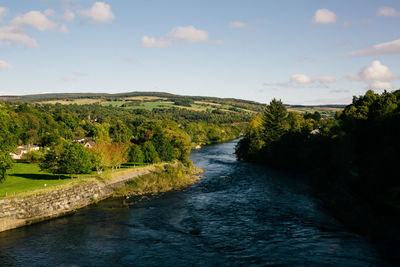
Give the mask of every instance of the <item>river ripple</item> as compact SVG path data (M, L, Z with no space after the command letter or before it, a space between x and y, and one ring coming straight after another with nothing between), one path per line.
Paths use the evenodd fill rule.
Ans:
M81 210L74 215L35 225L6 232L0 234L0 266L107 266L140 265L154 266L167 265L171 266L204 265L265 265L269 264L296 265L327 265L354 266L387 265L369 240L347 230L338 222L324 212L317 200L311 197L302 177L248 163L236 161L233 152L236 141L207 147L192 152L191 158L195 164L206 171L200 181L184 191L169 193L137 203L128 208L118 199L111 199Z

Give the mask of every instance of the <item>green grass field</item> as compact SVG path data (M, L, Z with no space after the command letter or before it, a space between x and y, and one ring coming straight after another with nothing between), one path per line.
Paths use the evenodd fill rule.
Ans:
M160 108L173 106L174 104L173 102L169 101L155 101L151 102L143 102L142 105L138 106L129 106L125 108L130 109L143 109L150 110L150 111L155 108Z
M79 175L79 178L72 178L66 175L53 175L53 174L41 171L38 164L24 163L15 163L12 169L8 173L8 175L4 182L0 184L0 199L7 197L11 197L15 195L27 195L34 191L37 192L48 189L49 191L53 187L66 187L81 183L84 183L90 180L96 179L97 175L96 172L89 174ZM112 177L120 175L123 175L123 173L133 171L132 169L138 170L143 168L147 168L148 165L144 164L139 165L129 164L124 164L119 170L112 172L104 172L102 176L103 180L108 176Z
M15 163L12 170L9 171L8 176L3 183L0 184L0 198L4 198L6 195L10 196L24 192L39 189L44 189L52 186L59 185L71 182L72 178L62 175L60 176L40 171L39 164L19 163Z
M289 111L293 111L301 113L307 113L305 112L311 113L315 113L313 112L317 111L324 117L334 117L336 111L342 110L341 108L337 108L319 107L289 107L288 109Z

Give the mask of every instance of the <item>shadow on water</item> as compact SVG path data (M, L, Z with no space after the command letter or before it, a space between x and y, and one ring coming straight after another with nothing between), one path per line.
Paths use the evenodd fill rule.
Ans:
M125 206L122 199L109 199L91 207L80 210L73 216L62 218L28 227L0 233L0 261L3 265L30 266L111 266L134 265L159 266L216 265L226 266L239 265L307 265L316 266L325 265L354 266L389 265L380 255L372 243L367 239L349 231L337 221L324 212L317 201L309 195L309 190L301 176L235 160L233 153L236 141L209 146L192 152L191 158L195 164L206 171L201 180L186 190L168 193L158 196L130 202Z

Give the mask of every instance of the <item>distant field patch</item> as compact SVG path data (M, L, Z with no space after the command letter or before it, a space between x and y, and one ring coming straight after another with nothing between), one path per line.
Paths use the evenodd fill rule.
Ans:
M342 108L328 107L288 107L288 111L292 111L302 113L307 113L305 112L311 113L315 113L313 112L317 111L324 117L334 117L335 113L338 111L342 110Z
M127 97L123 99L126 100L141 100L145 101L148 100L146 101L153 100L165 100L168 98L153 96L136 96L132 97Z
M63 105L77 104L79 105L90 104L99 103L103 101L102 99L97 99L84 98L80 99L62 100L58 100L42 101L38 103L45 104L55 104L59 103Z
M127 103L127 109L141 109L152 110L155 108L162 108L174 106L174 102L170 101L154 101L152 102L144 102L139 105L130 106L128 103L130 102L124 102Z
M192 104L192 106L191 107L185 106L173 105L173 107L185 109L196 111L205 111L208 109L205 107L200 105Z
M335 112L343 109L339 108L327 107L289 107L288 110L291 111L295 111L303 113L306 112L312 113L316 111L322 112L321 111Z
M195 104L206 105L212 105L219 106L222 104L217 103L202 101L194 101Z
M106 102L101 102L101 105L104 106L114 106L119 107L125 103L128 103L125 101L104 101Z

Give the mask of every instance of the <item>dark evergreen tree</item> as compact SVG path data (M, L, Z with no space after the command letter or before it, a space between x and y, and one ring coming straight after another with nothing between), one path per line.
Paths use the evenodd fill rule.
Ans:
M266 108L263 115L263 124L265 131L264 136L264 140L267 146L270 143L279 139L280 137L289 127L287 119L288 113L283 103L279 100L273 99L270 103Z
M139 145L135 145L131 147L129 153L129 162L134 163L140 164L144 162L145 158L143 153Z

